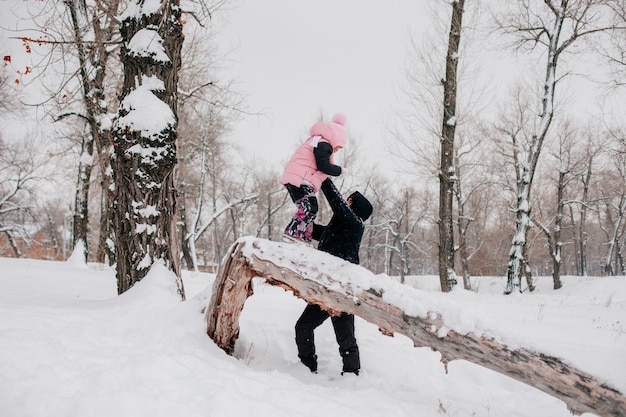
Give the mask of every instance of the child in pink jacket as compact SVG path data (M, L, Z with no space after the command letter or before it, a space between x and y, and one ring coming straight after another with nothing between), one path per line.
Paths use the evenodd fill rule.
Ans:
M317 215L318 205L316 195L322 182L329 176L339 176L343 170L340 166L333 163L333 154L340 149L345 147L347 140L345 128L346 120L344 114L336 114L330 123L319 121L310 128L310 136L296 151L287 164L280 183L285 186L292 200L297 205L297 212L284 230L285 236L310 243L312 237L313 221Z

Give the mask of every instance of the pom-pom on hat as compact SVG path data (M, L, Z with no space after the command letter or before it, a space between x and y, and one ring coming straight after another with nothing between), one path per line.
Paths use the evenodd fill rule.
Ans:
M345 126L346 124L346 117L345 115L341 113L337 113L334 117L333 115L332 122L333 122L342 126Z
M339 113L332 117L331 123L320 121L316 123L310 128L310 136L321 136L334 147L338 147L345 148L347 142L347 138L345 129L346 123L346 115Z

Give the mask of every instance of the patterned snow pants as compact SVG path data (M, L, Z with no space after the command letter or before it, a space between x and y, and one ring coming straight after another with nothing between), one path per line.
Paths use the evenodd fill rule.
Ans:
M294 186L291 184L286 184L285 186L292 200L297 205L297 212L284 230L284 233L307 242L312 240L313 221L316 217L318 210L318 203L314 189L311 185L303 184L299 187Z

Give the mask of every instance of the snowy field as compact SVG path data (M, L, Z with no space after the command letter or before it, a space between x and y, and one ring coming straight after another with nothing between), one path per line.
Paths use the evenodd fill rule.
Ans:
M370 416L403 417L563 417L571 415L563 402L522 383L464 361L452 361L446 374L438 353L426 348L415 348L405 336L385 337L378 332L377 327L357 318L356 331L361 353L362 375L340 377L341 364L330 320L316 331L320 374L312 374L298 362L293 328L305 304L290 293L255 280L255 293L246 303L241 319L241 331L234 357L228 356L207 337L203 312L210 298L214 275L185 272L183 277L188 301L179 302L163 268L155 268L148 277L122 296L117 296L114 271L101 265L0 258L0 416L5 417L305 417L366 417ZM504 296L505 278L476 278L476 293L457 289L445 297L473 315L484 317L494 329L574 365L621 391L626 392L626 277L563 277L564 287L554 292L550 277L540 277L536 292ZM433 297L439 296L437 277L409 277L408 284Z

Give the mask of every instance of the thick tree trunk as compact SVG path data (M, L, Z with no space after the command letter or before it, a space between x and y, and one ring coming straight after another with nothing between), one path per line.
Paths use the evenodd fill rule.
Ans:
M253 293L252 280L255 276L263 278L270 284L279 286L310 303L319 305L333 316L345 312L352 313L379 327L384 334L400 333L410 338L417 347L428 346L441 353L444 364L452 360L463 359L503 374L541 390L565 402L570 410L577 414L589 412L605 417L622 416L626 406L626 398L619 392L606 386L590 375L568 365L560 359L525 349L511 349L491 338L477 336L471 333L461 334L451 330L443 331L446 327L440 315L435 312L429 312L422 317L409 315L399 307L384 300L383 293L396 291L409 292L414 290L391 280L374 288L356 288L327 275L320 266L325 264L325 257L332 264L337 262L337 258L304 246L293 256L293 250L282 251L285 244L276 243L260 239L242 238L232 245L217 274L210 303L206 309L207 333L227 353L232 353L239 334L239 317L246 300ZM365 269L346 263L346 268L357 267L363 282L375 282L373 275Z
M84 256L86 262L89 252L88 246L89 196L89 188L93 166L95 160L94 147L98 154L102 169L102 176L106 177L106 168L110 167L110 131L108 126L103 126L102 121L107 119L106 115L108 111L105 96L105 81L108 58L115 50L111 46L111 42L118 27L118 21L110 16L115 16L120 0L111 0L106 4L107 12L96 8L90 9L86 2L74 0L63 0L69 12L74 34L74 40L79 62L79 72L85 112L84 116L88 127L81 151L76 192L73 225L73 244L80 240L84 242ZM102 258L101 246L98 250L98 261ZM102 192L108 192L105 187Z
M180 295L184 300L184 292L180 269L180 244L176 232L177 203L174 182L174 170L176 163L177 113L177 87L183 38L179 4L177 0L163 1L158 11L143 10L144 2L140 0L122 23L120 31L124 42L121 55L124 66L124 83L120 99L121 105L115 127L115 152L113 160L113 173L115 185L115 226L118 292L123 293L146 275L155 261L161 261L178 276L177 284ZM159 111L162 120L154 120L151 126L142 125L140 106L147 106L147 112ZM128 49L135 35L139 36L141 49ZM153 37L149 45L144 44L146 36Z
M454 185L456 177L454 164L455 150L455 134L457 119L456 109L457 97L457 73L459 50L461 35L464 0L452 2L452 13L446 62L446 73L443 82L443 116L441 142L441 156L439 178L440 182L439 207L439 256L438 260L441 288L443 292L450 292L457 282L454 270L455 258L453 209L454 193Z

